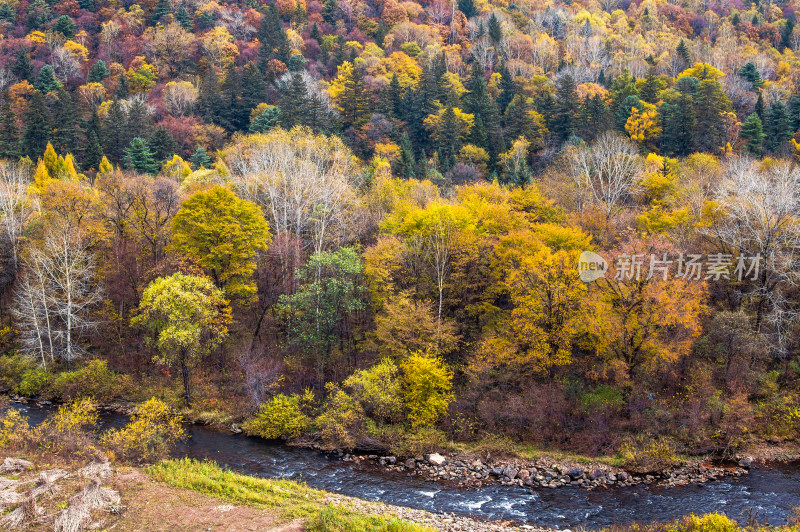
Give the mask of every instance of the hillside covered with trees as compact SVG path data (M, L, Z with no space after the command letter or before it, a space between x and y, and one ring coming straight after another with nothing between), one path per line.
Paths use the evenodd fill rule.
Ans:
M797 289L800 200L800 35L793 2L534 1L256 0L230 1L1 0L0 16L0 383L10 393L64 400L90 395L101 401L160 397L197 419L245 422L246 431L269 438L294 438L332 448L384 449L406 454L456 441L532 444L587 453L732 453L760 442L795 442L800 434L800 294ZM608 275L588 284L577 275L581 252L594 251L610 264Z

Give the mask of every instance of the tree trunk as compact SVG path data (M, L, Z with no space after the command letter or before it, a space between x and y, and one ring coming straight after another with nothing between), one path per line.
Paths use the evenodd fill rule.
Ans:
M190 382L190 378L189 369L186 363L186 355L184 351L181 356L181 367L184 385L186 406L188 407L191 405Z

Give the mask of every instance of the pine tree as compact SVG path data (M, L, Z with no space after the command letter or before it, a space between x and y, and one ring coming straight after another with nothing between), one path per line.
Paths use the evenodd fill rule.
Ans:
M502 29L499 21L493 12L489 18L488 27L488 32L490 37L494 43L500 43L502 39Z
M41 93L46 93L57 90L61 85L56 78L53 67L46 63L39 71L38 77L35 86Z
M217 75L211 66L207 67L199 88L199 110L201 115L209 122L218 123L220 120L224 105L221 95Z
M142 99L135 98L131 102L128 107L126 126L127 128L128 139L135 137L140 137L145 138L149 136L152 130L153 124L152 117L146 104Z
M96 109L93 109L91 116L85 126L87 142L87 146L84 154L83 163L86 168L97 168L104 155L102 147L102 129L99 117Z
M764 126L765 140L764 145L770 151L775 152L780 150L789 140L792 136L791 120L789 116L787 108L783 102L777 100L770 108Z
M412 147L408 135L404 132L401 138L400 147L400 157L398 165L398 171L401 176L407 179L413 179L415 176L415 168L416 164Z
M369 118L370 100L364 80L362 69L358 66L353 66L349 74L344 80L344 87L339 102L341 109L341 113L342 123L345 128L352 127L357 128L364 124Z
M12 7L6 2L0 3L0 20L6 21L12 25L16 23L16 13Z
M242 70L242 91L240 104L244 110L245 115L244 119L247 120L250 110L256 107L258 104L267 100L267 91L269 87L263 74L257 65L251 61Z
M500 82L500 94L497 99L498 113L502 115L505 111L508 104L512 101L518 90L512 75L509 71L504 62L497 70L501 77Z
M17 51L14 62L10 65L10 71L20 80L25 80L32 82L34 78L34 66L27 51L24 47L20 47Z
M119 102L115 99L109 107L108 112L103 124L102 135L104 142L104 151L107 156L116 161L120 161L124 155L124 151L128 145L127 118Z
M92 66L87 76L87 82L92 83L101 83L111 74L105 62L101 59L98 59Z
M687 45L683 39L681 39L676 49L677 54L681 59L685 68L691 65L691 59L689 50Z
M741 22L741 17L740 19L739 13L735 13L733 17L732 18L731 22L734 27L738 26Z
M549 125L549 129L558 140L563 141L570 137L575 131L575 126L579 108L579 103L576 84L571 75L567 74L560 77L556 84L556 99L551 122Z
M279 107L273 106L269 106L253 120L249 127L249 132L254 133L266 133L276 126L277 126L280 118L281 111Z
M740 133L740 137L747 141L745 147L752 154L757 156L761 154L764 135L762 128L762 122L756 113L752 113L747 118L741 127Z
M459 127L458 120L452 107L448 107L441 116L441 123L438 129L438 142L437 151L442 173L446 172L456 164L456 156L460 148Z
M309 35L311 39L315 40L318 44L322 44L322 34L316 22L314 22L310 30Z
M145 140L140 137L135 137L131 142L129 147L125 151L125 156L124 161L127 167L136 170L137 172L144 173L154 174L158 171L158 167L155 162L153 154L150 150Z
M119 76L119 83L117 89L115 93L115 99L121 100L129 97L130 94L127 77L124 73Z
M53 31L60 33L69 40L75 35L77 28L75 23L72 18L67 15L61 15L56 21L53 27Z
M473 67L472 76L467 88L469 92L465 96L465 110L475 116L475 126L471 134L471 143L487 150L493 159L505 150L500 125L500 116L496 104L489 94L482 70L476 63Z
M225 70L224 81L220 89L223 103L219 124L231 132L244 129L247 123L247 119L249 110L242 105L242 81L241 72L232 64Z
M210 168L212 162L211 158L207 154L206 149L198 145L189 159L192 164L192 168L196 170L202 167L205 168Z
M84 162L86 168L97 169L104 156L101 144L97 134L95 131L90 131L88 135L87 134L88 140L87 147L85 151Z
M719 81L707 79L700 81L695 98L695 105L696 123L694 143L697 149L711 153L716 152L725 146L727 134L727 123L725 115L732 110L732 106Z
M765 119L765 110L763 98L762 94L759 90L755 106L754 111L759 117L763 123Z
M650 103L657 103L658 92L662 89L663 83L658 76L655 68L651 66L646 77L643 81L639 91L639 97L644 101Z
M62 87L58 87L57 96L53 104L53 123L54 127L52 137L54 146L59 153L69 153L78 151L82 146L78 146L78 140L80 136L77 107L71 94Z
M382 48L383 48L386 35L389 33L389 28L385 21L382 18L379 22L378 27L375 33L374 38L376 44Z
M331 26L335 26L337 21L339 18L339 8L337 0L325 0L323 7L322 16L324 21Z
M94 0L78 0L79 7L84 10L86 10L92 12L96 9L95 8Z
M754 88L758 89L763 86L764 82L761 78L760 73L753 62L748 62L739 69L737 73L739 76L751 82Z
M149 138L147 143L149 148L153 155L153 158L159 167L165 161L172 158L172 155L178 150L174 139L172 135L163 125L158 125Z
M289 82L281 89L280 98L280 115L279 119L280 123L284 128L289 129L297 125L307 125L310 118L309 113L310 99L306 85L301 74L295 73L291 77Z
M789 102L789 112L791 120L791 126L793 131L797 131L800 127L800 93L795 93L790 97Z
M659 108L659 114L662 125L661 148L664 153L681 156L689 155L694 150L694 140L693 133L696 127L697 120L694 110L694 103L690 94L682 93L675 104L664 103Z
M2 107L0 107L0 158L11 159L17 159L20 155L19 131L16 124L16 119L7 96L3 101Z
M48 111L45 103L45 99L41 92L37 90L32 93L24 118L24 122L25 126L22 139L22 150L24 154L34 160L42 155L48 142L50 132Z

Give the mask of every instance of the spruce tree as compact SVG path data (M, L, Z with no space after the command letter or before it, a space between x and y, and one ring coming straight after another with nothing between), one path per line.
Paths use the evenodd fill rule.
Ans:
M764 144L767 149L773 152L779 151L789 140L792 136L791 120L789 116L787 108L783 102L777 100L770 108L764 126L765 140Z
M276 126L277 126L280 118L281 112L280 108L275 106L269 106L253 120L249 127L249 133L266 133Z
M20 157L20 146L19 131L16 123L16 119L7 96L3 101L2 107L0 107L0 158L11 159L16 159Z
M759 90L757 99L755 105L754 111L759 117L762 121L762 124L765 120L765 110L763 98L762 94Z
M279 119L280 123L284 128L289 129L297 125L307 125L310 119L309 113L310 101L310 97L304 79L300 73L293 74L288 83L281 88L280 97L280 111Z
M739 69L737 73L739 76L751 82L754 88L758 89L763 86L764 82L761 78L760 73L753 62L748 62Z
M92 66L88 73L87 78L87 82L92 83L101 83L111 74L104 60L98 59Z
M57 90L61 85L56 78L53 67L46 63L39 71L39 72L35 86L38 90L45 94L49 92Z
M79 7L82 9L93 12L95 8L94 0L78 0Z
M153 155L153 159L157 164L160 167L163 162L171 158L173 154L177 151L176 143L172 135L163 125L158 125L150 136L147 143L149 148Z
M53 125L52 142L57 152L62 153L69 153L78 151L83 148L77 144L80 137L78 110L77 106L72 95L62 87L59 87L56 94L57 96L53 103Z
M358 128L362 125L369 119L370 99L364 79L364 76L361 67L354 65L350 72L344 80L344 87L340 98L340 102L342 123L345 128L350 127Z
M467 112L475 116L475 126L471 134L471 143L483 148L494 158L504 151L503 139L500 127L500 116L496 104L489 94L481 67L476 64L473 67L472 76L467 88L469 92L465 96L465 107Z
M158 0L153 12L151 19L151 23L154 25L164 17L172 13L172 5L170 0Z
M493 12L489 18L488 27L488 32L490 37L494 43L499 43L502 39L502 29L499 21Z
M181 6L175 13L175 20L187 31L192 32L194 29L192 18L189 12L186 7Z
M325 0L323 7L322 16L324 21L331 26L335 26L337 21L339 18L339 8L337 0Z
M732 106L719 81L710 79L700 81L695 97L695 112L697 121L695 130L694 143L696 148L713 154L725 146L727 134L727 125L726 114L732 110Z
M691 64L691 59L689 50L687 45L683 38L681 39L676 49L676 52L683 62L684 68L688 68Z
M505 111L507 106L511 102L518 91L512 75L503 62L498 69L498 73L500 74L500 94L497 99L498 113L502 115Z
M146 104L142 99L136 98L131 101L128 107L127 118L126 123L128 138L139 137L145 138L149 136L152 130L153 124L152 117Z
M6 2L2 2L0 5L0 20L6 21L12 25L16 23L16 13L13 8Z
M456 156L460 148L459 130L460 130L457 118L452 107L448 107L441 116L438 130L437 151L442 173L446 172L456 164Z
M401 138L400 147L400 157L398 165L399 175L407 179L413 179L415 176L415 168L416 164L412 147L408 135L404 132Z
M100 140L96 132L94 131L90 131L87 136L88 141L86 151L85 149L84 163L86 168L97 169L102 161L104 155Z
M558 140L563 141L570 137L575 131L576 120L579 110L579 102L577 92L577 87L574 79L571 75L567 74L561 76L556 84L556 96L551 123L549 125L549 129Z
M790 97L788 106L791 119L791 126L793 131L797 131L800 127L800 93L795 93Z
M24 80L32 82L34 78L34 67L29 55L29 54L25 48L21 46L16 53L14 62L10 65L10 71L20 80Z
M791 49L791 38L795 25L795 21L794 14L790 14L786 19L786 23L781 33L782 41L781 40L780 51L782 51L787 48Z
M60 33L69 40L75 35L77 28L75 23L72 18L67 15L61 15L56 21L53 27L53 31Z
M135 137L131 142L129 147L125 151L124 161L126 166L135 170L141 173L155 174L158 170L153 154L144 139L140 137Z
M764 137L761 120L756 113L750 114L742 125L739 136L743 139L747 141L745 146L748 151L754 155L759 156L762 150L762 144Z
M458 9L464 14L467 19L471 18L477 15L477 9L475 5L474 0L458 0Z
M192 164L192 168L196 170L202 167L205 168L210 168L212 162L211 158L207 154L206 149L198 145L189 159Z
M662 124L661 147L663 152L672 155L685 156L694 151L694 131L696 127L697 120L694 110L694 103L690 94L682 92L675 104L664 103L659 108L659 114Z
M102 133L102 139L104 142L104 151L107 156L116 161L120 161L124 155L124 151L129 144L127 129L127 117L124 112L120 103L115 99L108 108L108 112L103 124Z
M389 33L389 28L385 21L386 20L381 19L376 30L374 37L375 43L382 48L383 48L386 35Z
M119 83L117 89L115 93L115 99L119 100L128 98L130 94L127 77L125 74L119 75Z
M40 91L37 90L32 93L24 118L25 127L23 132L22 141L22 148L23 154L35 160L43 154L48 142L50 133L49 122L49 116L44 97Z
M208 122L219 123L224 104L221 95L217 75L213 68L209 66L206 70L199 87L199 109L200 113Z

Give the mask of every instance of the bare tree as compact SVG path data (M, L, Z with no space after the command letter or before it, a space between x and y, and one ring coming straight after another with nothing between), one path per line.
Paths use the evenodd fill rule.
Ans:
M303 243L304 247L320 252L333 244L340 244L347 239L352 217L356 213L355 170L350 152L340 139L313 134L309 129L296 128L288 132L276 130L266 135L246 138L228 151L227 161L235 187L241 196L255 202L262 207L274 233L290 233Z
M12 262L15 272L19 264L19 245L23 229L32 216L38 209L38 204L35 199L28 196L27 189L31 182L30 175L26 169L18 165L6 162L0 162L0 227L10 247Z
M759 331L766 313L774 309L781 314L774 318L783 323L789 314L786 305L782 303L782 288L796 282L798 262L797 248L800 243L800 228L797 217L800 197L800 171L793 163L786 161L777 161L765 169L759 164L746 156L729 159L726 169L727 178L716 192L715 197L723 217L718 223L706 230L706 234L710 235L728 249L723 249L735 256L759 257L761 261L759 267L746 277L753 282L750 292L744 295L753 298L756 315L754 328Z
M48 229L42 241L29 248L24 264L26 273L17 291L15 314L20 324L26 349L31 352L38 352L44 364L45 356L45 338L51 360L59 357L69 364L83 353L78 341L81 335L96 326L90 317L90 309L101 301L101 292L94 279L95 264L90 242L65 220L57 220Z
M172 116L181 116L186 114L190 114L199 97L199 92L196 86L188 81L171 81L166 84L162 93L162 99L166 109Z
M605 212L607 220L613 218L640 187L640 178L644 168L636 146L626 138L615 133L607 132L599 136L592 144L579 147L571 153L569 164L570 175L579 193L585 201L598 205ZM578 201L580 206L584 201Z

